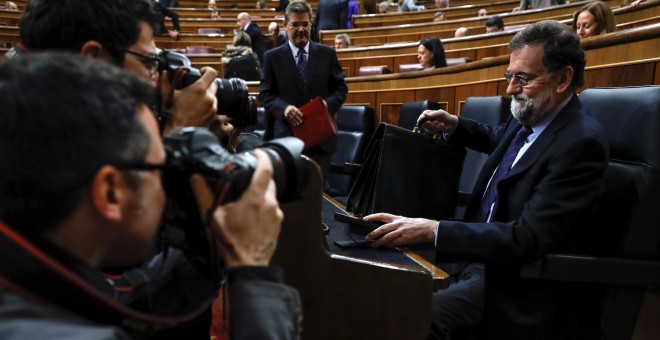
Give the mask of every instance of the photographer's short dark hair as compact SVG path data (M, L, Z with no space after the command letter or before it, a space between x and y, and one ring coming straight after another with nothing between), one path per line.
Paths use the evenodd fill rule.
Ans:
M94 40L102 44L118 65L123 63L125 50L138 41L140 32L139 21L146 21L157 33L159 29L159 15L153 8L150 2L146 0L111 0L91 1L69 0L30 0L27 5L19 24L21 42L30 51L58 50L79 51L85 42Z
M504 27L504 23L503 19L499 16L496 15L491 17L486 21L485 26L495 26L499 29L503 29Z
M544 52L543 63L550 73L567 66L572 66L574 73L571 85L574 90L580 88L584 83L584 70L586 63L584 51L580 44L580 39L570 27L557 21L551 20L546 20L531 25L516 34L509 44L509 50L514 51L522 48L528 45L535 45L540 44L544 46Z
M79 203L95 174L103 165L133 162L143 162L150 147L150 138L138 117L139 104L152 105L155 89L150 83L108 63L70 53L31 53L0 65L0 96L3 107L0 116L0 153L2 157L0 164L0 220L27 234L38 234L58 223L70 214Z

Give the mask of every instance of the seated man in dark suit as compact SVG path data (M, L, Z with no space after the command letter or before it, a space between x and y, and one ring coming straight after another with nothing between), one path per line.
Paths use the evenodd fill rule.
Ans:
M266 50L266 46L264 38L262 33L256 23L251 23L251 18L247 12L243 12L238 14L237 19L237 24L239 28L247 33L250 37L252 44L252 50L256 53L259 58L260 64L263 64L263 56Z
M608 158L600 125L585 113L575 90L584 84L585 57L577 35L565 25L555 21L543 21L532 25L515 35L509 45L511 51L510 62L505 76L508 82L507 93L512 96L511 108L512 118L497 128L452 115L442 110L424 112L419 118L426 120L424 127L432 132L444 132L449 143L468 147L490 155L475 184L472 199L465 213L466 221L414 219L383 213L366 216L366 220L387 222L367 236L376 247L425 242L434 242L437 260L448 263L458 261L446 267L453 278L449 288L434 292L432 306L432 335L445 340L455 330L480 326L488 333L477 338L499 339L584 339L578 333L580 307L586 292L573 286L520 278L522 265L534 262L550 251L574 250L579 242L588 232L589 223L604 188L603 178Z
M305 118L299 108L317 96L321 97L331 116L335 114L346 99L347 88L335 50L327 46L310 41L312 12L310 5L303 1L295 0L290 3L285 12L289 42L269 51L264 55L263 76L260 85L260 101L274 122L274 139L292 135L292 127L303 123ZM336 147L336 139L332 138L308 150L306 154L319 164L325 180L330 164L330 157ZM299 67L303 61L304 67Z

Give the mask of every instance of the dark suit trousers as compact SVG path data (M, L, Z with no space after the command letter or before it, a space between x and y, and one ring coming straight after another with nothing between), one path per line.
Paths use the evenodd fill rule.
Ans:
M318 146L316 146L304 152L304 154L308 156L318 164L321 170L324 187L325 192L329 187L327 180L329 170L331 161L331 155Z
M432 296L431 325L431 331L429 339L451 339L451 335L461 331L475 328L481 321L483 317L485 301L485 288L484 263L441 263L436 265L453 276L448 288L434 292Z

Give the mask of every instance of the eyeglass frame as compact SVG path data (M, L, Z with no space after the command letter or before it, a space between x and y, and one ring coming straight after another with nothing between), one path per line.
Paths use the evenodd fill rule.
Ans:
M509 71L507 71L503 74L506 80L509 84L513 81L514 77L515 79L520 86L525 87L523 86L528 86L531 82L537 79L541 76L547 72L542 72L538 74L529 77L523 76L523 74L518 73L514 74Z
M142 171L162 171L167 168L167 163L163 163L156 164L152 163L134 163L118 164L114 166L120 170L127 171L133 170Z
M144 60L147 60L151 62L153 64L149 67L146 67L149 69L150 75L152 75L158 72L159 67L160 63L160 58L155 54L149 55L151 54L147 54L140 52L134 51L130 49L125 49L124 52L135 56L142 57L143 61L142 60L143 65L147 66Z
M305 29L311 26L312 23L309 21L305 21L303 22L290 22L286 24L296 30L297 30L301 27L303 27Z

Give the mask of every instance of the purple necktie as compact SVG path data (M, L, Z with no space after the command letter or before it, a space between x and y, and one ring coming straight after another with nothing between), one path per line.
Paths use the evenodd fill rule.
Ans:
M297 58L297 67L300 74L303 80L305 80L305 74L307 63L307 58L306 53L303 48L299 48L301 49L298 49Z
M486 222L490 213L491 207L493 204L497 195L497 183L507 175L511 168L514 161L529 135L533 132L532 129L527 126L522 126L509 146L486 190L483 199L481 207L481 215L479 221Z

